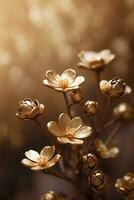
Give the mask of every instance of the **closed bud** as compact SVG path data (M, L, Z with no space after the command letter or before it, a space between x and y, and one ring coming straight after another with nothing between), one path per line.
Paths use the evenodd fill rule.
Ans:
M97 159L95 155L90 153L88 153L88 154L83 156L82 161L83 159L83 169L86 174L90 174L92 170L96 168L97 164Z
M131 92L131 88L128 86L126 84L124 80L116 77L109 81L103 80L100 82L100 89L102 93L103 94L108 96L115 97L124 96L122 95L127 94Z
M24 120L32 119L36 118L36 117L44 112L44 105L42 104L38 104L40 103L36 100L32 100L28 98L26 98L20 102L18 106L18 113L17 111L16 115L19 119Z
M85 103L85 111L91 115L95 115L98 111L98 102L93 101L89 100Z
M79 89L77 89L70 91L69 94L73 101L74 102L76 103L81 101L82 99L82 97Z
M92 190L96 192L100 192L102 188L103 188L105 183L105 179L104 175L101 170L97 170L95 171L94 171L88 179L91 186Z
M117 190L118 191L123 194L126 198L127 199L133 199L130 197L134 197L134 175L133 173L130 173L126 174L123 178L117 179L117 180L115 184L115 186ZM130 198L127 198L128 197Z

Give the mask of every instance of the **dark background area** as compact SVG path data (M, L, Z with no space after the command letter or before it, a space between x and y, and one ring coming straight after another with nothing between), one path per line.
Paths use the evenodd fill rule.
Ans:
M103 74L103 78L109 79L118 76L125 79L132 88L134 85L133 76L134 78L134 0L87 0L83 1L79 0L12 0L0 0L0 79L0 175L0 200L12 199L19 200L35 200L40 199L41 194L49 189L58 188L58 183L46 177L39 172L38 174L27 169L19 163L24 156L24 152L29 149L40 150L47 142L45 137L34 122L20 122L15 116L18 102L26 97L35 98L45 105L45 114L41 118L42 123L45 124L50 120L56 119L61 112L65 112L65 104L62 95L42 85L42 81L46 70L53 69L60 73L66 69L71 67L77 70L78 74L86 76L86 82L82 87L82 89L85 100L94 98L95 92L95 78L94 74L82 70L78 70L77 65L79 60L77 54L82 50L93 50L97 51L108 48L112 50L112 52L116 54L116 58ZM112 178L114 183L117 178L122 176L129 171L133 172L134 166L133 156L134 148L133 142L134 140L134 127L132 123L123 127L116 138L121 152L116 159L104 162L105 171ZM125 99L133 105L133 92L130 97ZM118 194L111 189L111 195L115 195L116 199L120 198ZM67 191L70 192L70 186L66 185Z

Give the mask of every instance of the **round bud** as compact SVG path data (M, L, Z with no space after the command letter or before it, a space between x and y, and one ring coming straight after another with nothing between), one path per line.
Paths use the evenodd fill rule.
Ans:
M94 171L88 179L92 189L93 190L96 192L100 192L100 190L104 187L105 181L104 175L101 170L98 170Z
M98 111L98 102L88 100L85 104L85 111L90 114L93 115L95 115Z
M83 156L82 161L83 159L83 169L86 174L90 174L92 170L96 168L97 164L97 158L94 154L88 153L88 154Z

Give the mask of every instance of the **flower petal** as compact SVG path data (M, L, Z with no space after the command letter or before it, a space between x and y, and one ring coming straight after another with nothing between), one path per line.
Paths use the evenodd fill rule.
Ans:
M83 144L83 140L79 139L71 138L73 139L69 139L68 142L68 143L73 144L79 144L77 145L82 144Z
M54 84L46 79L44 81L43 79L43 84L49 87L51 87L55 88L55 85L57 88L57 85Z
M60 128L57 122L53 121L51 121L47 123L47 127L50 133L51 133L55 136L63 136L63 133Z
M53 70L47 70L46 72L46 76L49 81L57 85L58 85L60 78L59 74L58 74Z
M70 123L70 128L75 128L73 129L78 130L82 125L82 119L80 117L76 117L72 119Z
M88 126L84 126L82 127L76 131L74 137L77 138L84 138L90 136L92 132L92 128Z
M55 151L55 146L47 146L45 147L41 150L40 155L45 157L46 162L47 161L51 159Z
M68 143L69 139L66 137L57 137L57 141L62 144L64 144Z
M24 158L26 159L22 159L21 163L26 166L31 167L36 166L38 164L34 162L31 161L31 160Z
M78 78L77 76L73 83L69 85L69 87L73 87L81 85L85 80L86 79L82 76L78 76Z
M74 80L76 76L76 71L72 69L68 69L66 70L62 73L61 78L62 79L68 80L69 84L71 84Z
M60 114L59 119L59 125L62 131L65 131L70 125L71 120L69 115L65 113L61 113L63 114Z
M28 150L30 151L25 152L25 156L29 159L35 162L37 162L39 157L40 157L39 153L33 150Z
M64 134L60 129L60 128L57 122L53 121L51 121L47 123L47 127L50 133L51 133L56 136L63 136Z
M48 160L46 167L45 165L45 169L49 168L55 165L57 161L61 158L61 155L60 154L56 154L49 162Z
M119 149L116 147L111 147L113 148L109 149L109 157L113 158L117 156L116 155L119 153Z
M31 167L31 170L37 171L42 170L45 168L38 166L34 166L36 167Z

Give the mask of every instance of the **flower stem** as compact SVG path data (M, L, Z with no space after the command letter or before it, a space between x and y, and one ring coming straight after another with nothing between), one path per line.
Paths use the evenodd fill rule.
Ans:
M71 118L71 114L70 105L69 103L65 92L63 92L63 94L66 104L68 113Z
M112 98L109 98L108 101L107 106L105 110L105 112L102 118L102 122L101 120L99 128L101 128L99 129L103 128L103 124L104 125L109 113L110 108L112 103Z
M113 130L109 137L107 139L105 143L105 145L108 145L111 141L121 126L121 123L117 124L117 125Z

